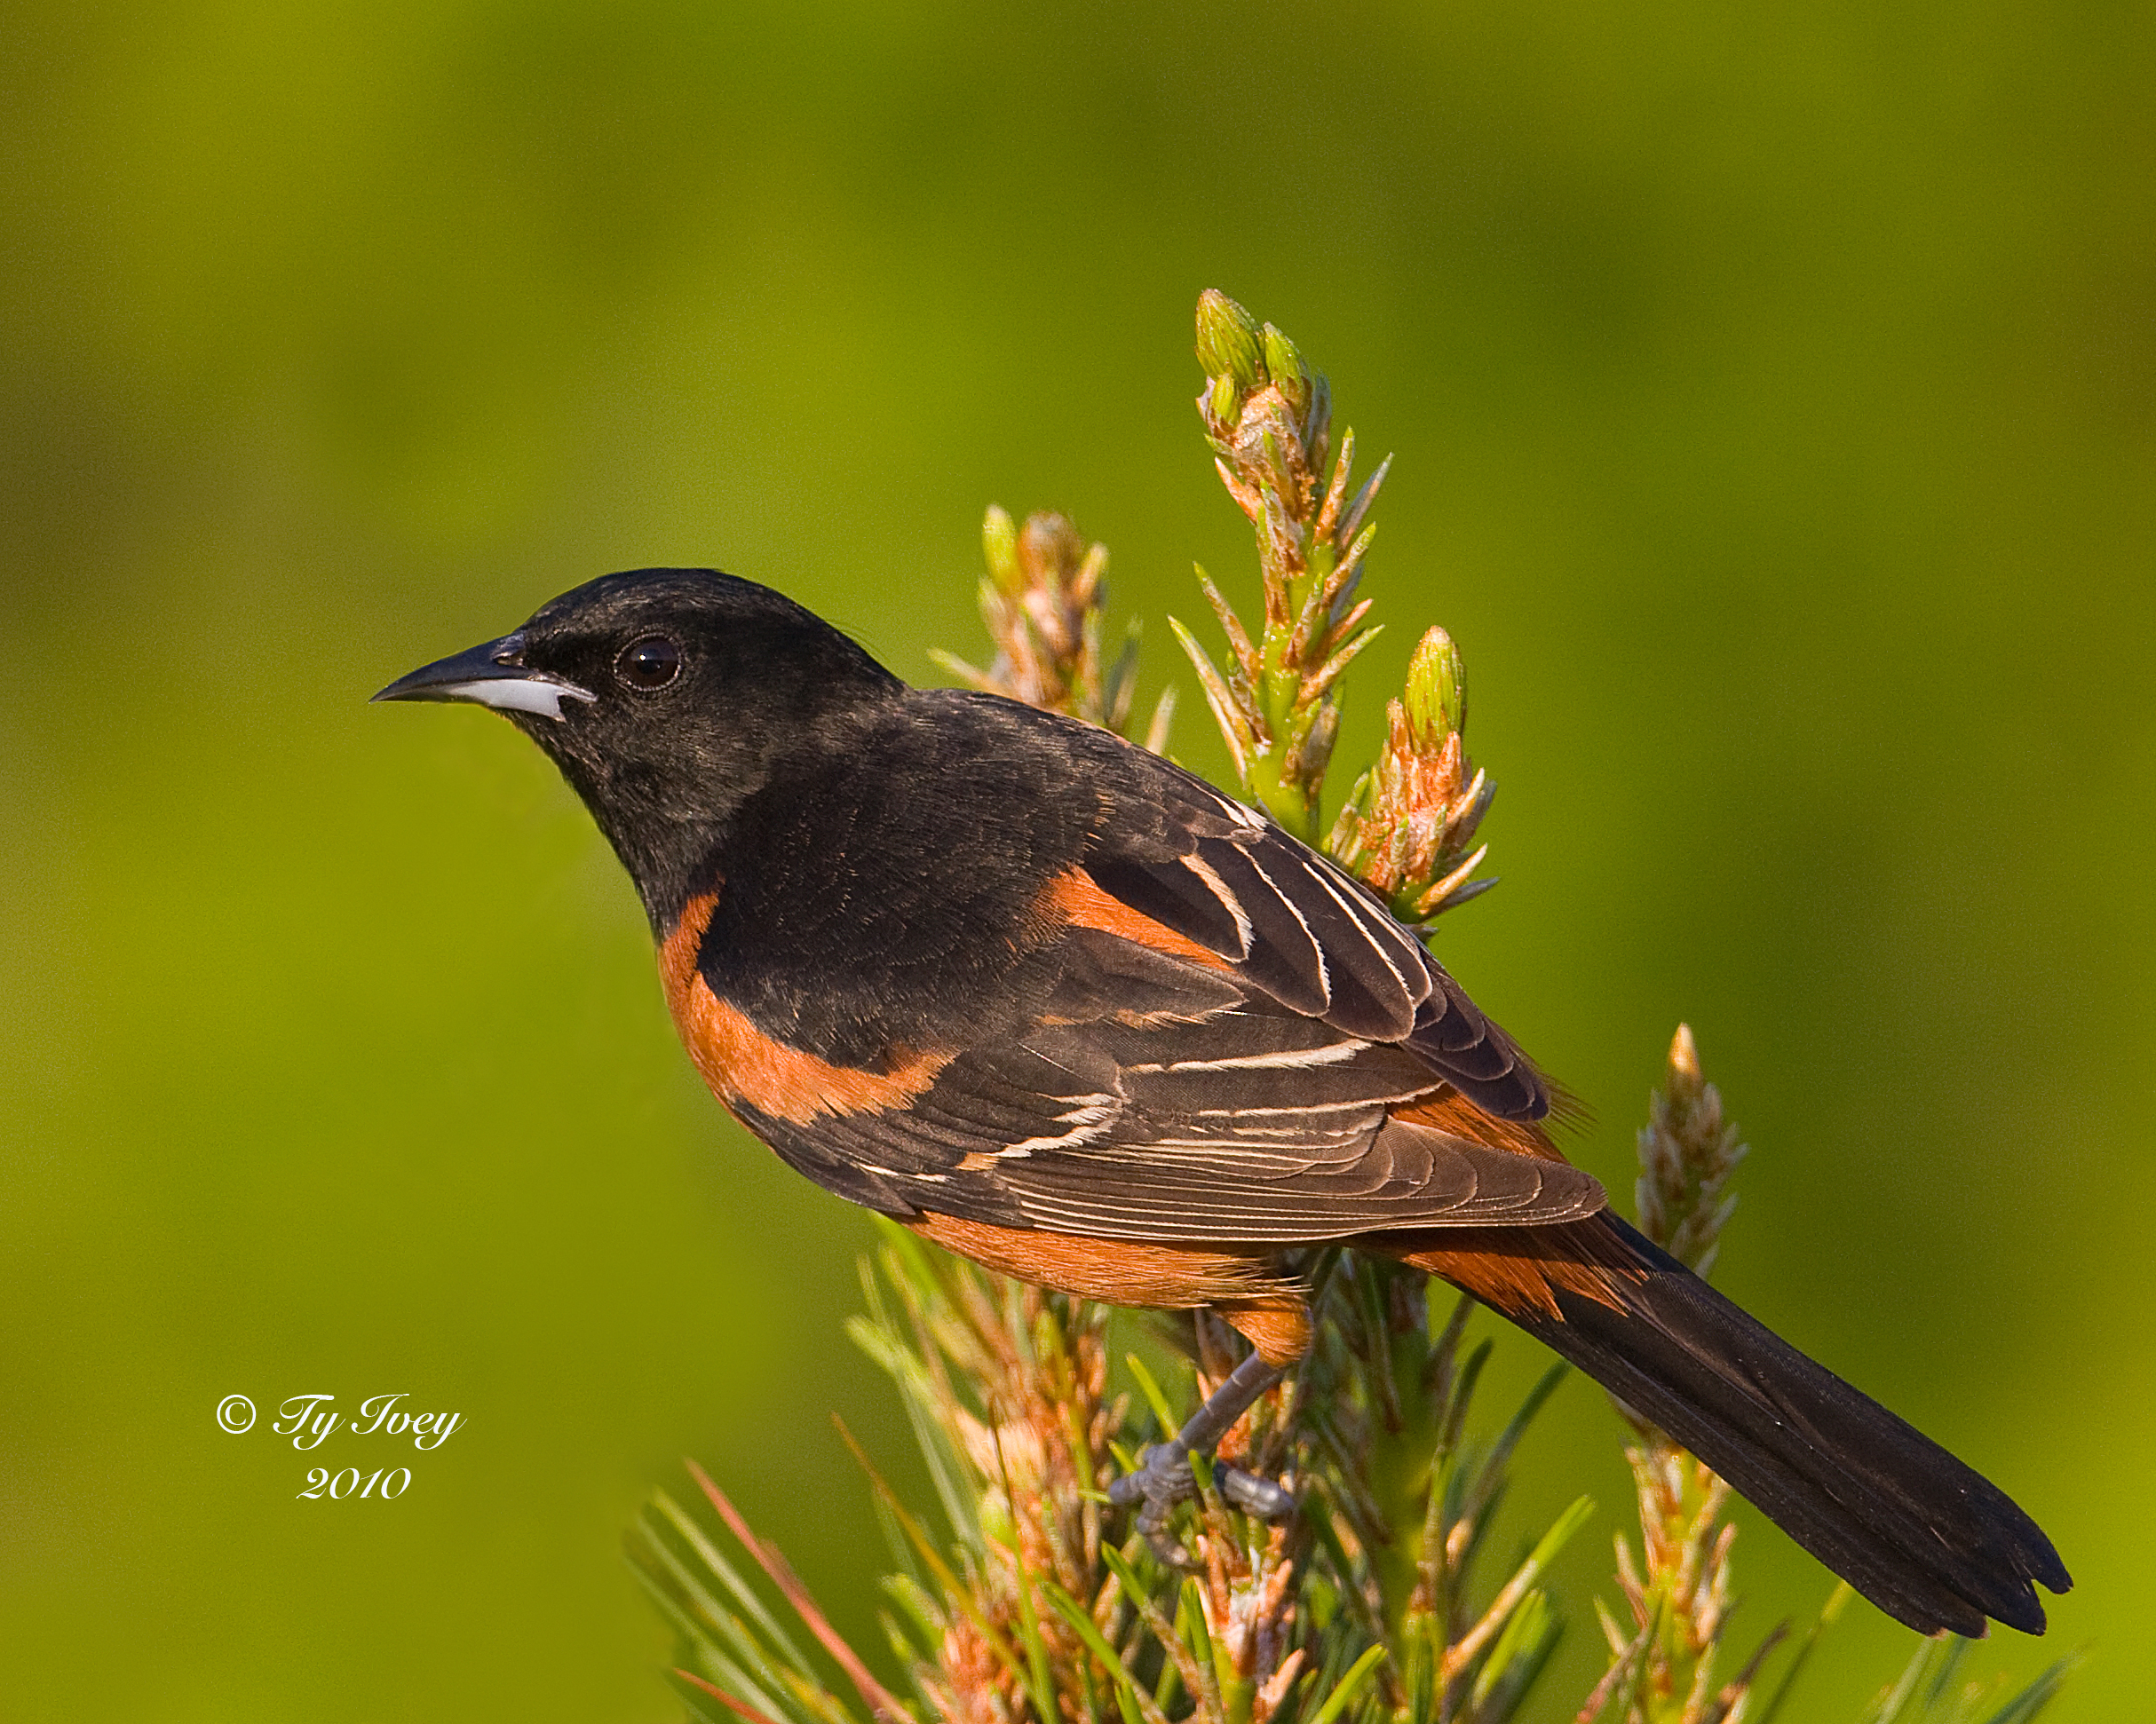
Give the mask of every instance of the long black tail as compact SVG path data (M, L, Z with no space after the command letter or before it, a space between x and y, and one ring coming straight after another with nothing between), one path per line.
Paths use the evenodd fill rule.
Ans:
M1623 1310L1553 1285L1562 1318L1534 1310L1500 1310L1697 1455L1821 1561L1892 1617L1922 1632L1983 1635L1988 1616L2032 1634L2047 1625L2034 1583L2064 1594L2072 1581L2049 1538L2007 1495L1929 1438L1794 1348L1621 1221L1607 1214L1557 1233L1611 1230L1592 1257L1606 1263L1613 1245L1645 1276L1617 1275Z

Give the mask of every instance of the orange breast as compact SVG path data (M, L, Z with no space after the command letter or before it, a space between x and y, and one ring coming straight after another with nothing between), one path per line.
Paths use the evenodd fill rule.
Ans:
M698 951L718 898L714 892L693 898L659 949L658 961L666 997L683 1043L709 1086L725 1103L741 1103L768 1117L801 1126L824 1115L899 1107L925 1090L954 1056L947 1052L913 1056L882 1072L836 1065L764 1033L738 1008L718 999L695 969Z

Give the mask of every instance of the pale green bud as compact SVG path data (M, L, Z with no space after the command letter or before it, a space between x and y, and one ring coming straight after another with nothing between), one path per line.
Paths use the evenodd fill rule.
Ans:
M1265 382L1265 370L1257 323L1243 307L1217 289L1208 289L1201 296L1196 311L1196 353L1209 377L1232 377L1240 390L1254 389Z
M1427 747L1439 742L1446 735L1460 731L1464 724L1466 695L1463 664L1455 645L1442 628L1433 627L1426 632L1412 655L1407 676L1406 704L1410 724L1419 745Z
M1311 396L1312 375L1291 340L1274 326L1267 322L1261 332L1265 367L1272 383L1279 386L1297 417L1308 410Z
M1018 592L1024 583L1018 559L1018 534L1011 516L999 505L991 504L985 514L982 528L983 549L989 572L998 589L1009 593Z

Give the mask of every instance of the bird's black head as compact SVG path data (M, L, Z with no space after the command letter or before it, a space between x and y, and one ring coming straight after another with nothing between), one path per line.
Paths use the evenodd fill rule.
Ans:
M499 709L554 759L631 873L655 929L664 929L722 850L732 817L789 756L840 745L860 715L894 697L903 686L852 641L784 596L746 580L709 570L648 569L605 576L551 600L513 633L417 669L381 691L374 699L469 701Z

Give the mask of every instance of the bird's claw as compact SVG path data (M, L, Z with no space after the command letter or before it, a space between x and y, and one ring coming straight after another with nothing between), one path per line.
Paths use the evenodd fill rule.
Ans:
M1176 1503L1197 1495L1197 1483L1189 1454L1172 1444L1155 1444L1144 1451L1139 1468L1113 1482L1108 1493L1112 1502L1123 1507L1139 1507L1137 1525L1162 1562L1173 1567L1188 1567L1188 1560L1178 1545L1167 1538L1169 1518ZM1269 1521L1283 1521L1294 1513L1297 1499L1283 1485L1217 1459L1212 1462L1214 1485L1226 1502L1251 1516Z

